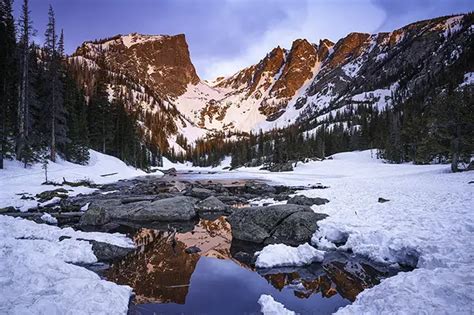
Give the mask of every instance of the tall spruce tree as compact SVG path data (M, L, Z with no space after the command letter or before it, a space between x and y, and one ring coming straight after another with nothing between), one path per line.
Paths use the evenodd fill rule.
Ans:
M20 36L19 47L19 55L20 59L19 63L20 69L20 79L19 96L17 112L17 129L16 152L17 159L23 161L25 166L30 162L32 158L29 140L30 124L30 110L31 90L30 71L31 43L31 37L34 33L32 22L30 17L29 2L28 0L24 0L19 21L19 32Z
M2 75L0 82L0 169L4 169L4 159L7 154L11 152L12 144L10 140L15 134L16 107L17 71L16 62L15 58L16 54L16 49L15 28L12 8L13 0L0 0L0 72Z
M48 132L50 136L49 144L50 148L50 158L53 162L56 161L58 146L63 146L67 143L66 132L66 122L63 99L62 66L63 55L64 48L62 47L64 38L60 42L60 47L58 47L58 37L56 31L56 22L53 7L49 6L47 27L45 33L44 58L46 69L47 80L45 81L47 94L46 105L46 111L48 114L49 127Z

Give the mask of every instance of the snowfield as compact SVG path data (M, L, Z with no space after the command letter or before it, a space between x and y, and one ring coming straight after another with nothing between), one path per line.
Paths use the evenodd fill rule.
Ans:
M246 178L263 179L278 184L301 186L308 186L320 183L331 188L325 189L304 190L297 193L312 197L322 197L330 200L328 204L312 207L316 212L327 213L329 217L318 223L320 229L312 238L312 244L321 250L336 250L334 243L348 240L339 250L351 250L357 254L365 255L378 262L407 265L418 268L411 272L401 273L361 293L353 304L338 311L342 314L390 314L394 313L405 314L433 313L474 314L474 184L469 184L474 178L474 172L451 173L449 165L388 164L376 157L376 150L335 154L330 160L299 163L293 172L272 173L254 168L246 168L215 174L213 178ZM384 203L377 202L379 197L390 200Z
M114 157L90 150L90 160L88 165L80 165L71 163L60 159L55 163L49 161L48 168L48 181L63 183L63 178L71 182L81 180L88 179L97 184L104 184L138 176L146 175L146 173L138 169L128 166L120 160ZM27 211L29 208L36 207L38 203L36 200L23 200L19 194L24 193L33 196L41 192L58 188L53 186L41 185L45 180L44 171L41 164L36 164L25 169L20 161L15 161L5 160L5 169L0 170L0 208L9 206L13 206L17 208L21 211ZM86 187L75 187L63 186L70 191L68 195L73 196L83 193L90 193L96 190Z
M79 239L95 240L105 242L124 247L133 247L133 242L121 234L89 233L75 231L70 228L62 229L57 227L40 224L18 218L0 216L0 314L126 314L128 309L128 302L133 290L127 286L122 286L103 280L94 272L73 264L93 263L97 262L90 243ZM59 241L59 236L66 236L70 238Z
M335 249L334 241L348 240L341 250L351 249L354 253L366 255L375 260L392 264L398 263L417 267L415 271L399 274L360 294L355 303L340 310L340 314L386 314L393 313L408 314L431 313L470 314L474 313L474 184L469 184L474 178L474 172L450 173L448 165L438 165L386 164L375 158L375 152L365 151L336 154L332 160L299 164L293 172L272 174L255 169L240 169L240 175L259 173L261 178L288 185L309 185L321 182L330 189L309 190L298 192L309 197L328 198L330 202L321 206L312 206L315 211L329 214L328 218L317 223L321 228L313 237L312 242L320 249L328 250ZM384 203L377 202L379 197L391 200Z

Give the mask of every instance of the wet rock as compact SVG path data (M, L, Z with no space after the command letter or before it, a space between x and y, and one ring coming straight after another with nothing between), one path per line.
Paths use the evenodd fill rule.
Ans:
M81 226L92 226L103 225L110 222L123 220L128 221L164 221L168 222L177 221L185 221L190 220L196 216L194 205L197 200L191 197L179 196L176 197L152 201L142 201L126 204L122 204L120 200L113 199L97 200L92 202L87 210L81 218L80 223Z
M198 213L203 212L216 212L223 213L228 212L230 208L215 196L210 196L204 200L197 203L195 207L195 208Z
M389 202L391 200L380 197L379 199L378 197L378 202L381 203Z
M290 204L302 205L307 206L318 205L322 205L329 202L329 200L324 198L318 198L320 197L313 198L307 197L303 195L298 195L289 199L287 203Z
M203 188L200 188L194 187L187 193L185 195L194 197L202 200L214 195L216 193L211 190Z
M246 193L254 195L265 195L272 194L276 193L276 188L267 184L255 183L246 183L244 188Z
M285 192L286 193L281 193L275 196L274 199L277 201L282 201L290 199L290 195L293 193L289 193Z
M235 196L219 195L221 196L215 196L224 203L228 205L232 205L247 204L247 199L241 197Z
M188 254L194 254L202 251L201 250L199 247L195 246L192 246L187 248L186 247L185 252Z
M289 245L298 245L310 241L311 237L318 228L317 221L324 219L328 215L314 213L309 206L291 205L276 205L265 207L256 207L235 209L232 215L229 216L228 220L232 227L232 234L235 239L249 242L269 244L272 243L281 243Z
M100 261L108 262L118 260L124 257L130 253L134 251L134 248L126 248L106 243L93 240L86 240L92 244L92 249L96 258Z
M63 198L67 198L68 196L68 192L66 189L62 188L60 188L53 190L49 191L45 191L40 193L35 196L39 199L37 200L41 203L48 201L56 197Z

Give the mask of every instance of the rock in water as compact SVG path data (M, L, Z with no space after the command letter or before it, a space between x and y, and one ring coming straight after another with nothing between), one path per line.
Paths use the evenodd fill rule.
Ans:
M197 203L195 207L195 208L198 213L205 212L210 212L225 213L229 211L230 207L225 204L215 196L210 196L204 200Z
M281 243L289 245L299 245L310 241L311 237L318 228L317 222L327 217L327 215L314 213L309 206L291 205L276 205L265 207L255 207L235 209L233 213L228 219L232 227L232 234L235 239L256 243L272 244L273 243Z
M302 205L306 206L319 205L317 206L322 205L329 202L329 200L328 199L316 197L317 198L310 198L303 195L298 195L289 199L287 203L290 204Z
M127 248L121 247L107 243L97 241L93 240L86 240L92 244L92 249L95 255L99 261L106 262L114 261L122 258L129 254L129 253L134 251L134 248Z
M93 226L102 225L114 221L136 221L140 222L147 221L163 221L168 222L187 221L193 219L196 215L194 207L197 200L191 197L179 196L177 197L162 199L154 201L143 201L126 204L122 204L121 200L113 199L97 200L92 202L80 221L80 226Z
M198 188L194 187L196 188L192 188L186 195L194 197L202 200L214 195L216 193L211 190L203 188Z

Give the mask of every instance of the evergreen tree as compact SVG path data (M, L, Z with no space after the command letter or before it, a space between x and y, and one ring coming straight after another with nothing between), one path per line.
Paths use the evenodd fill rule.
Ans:
M15 58L16 54L16 45L14 21L12 11L12 0L0 0L0 71L1 75L0 86L0 169L4 169L4 158L11 152L12 146L11 140L15 135L16 107L17 71L16 62Z

